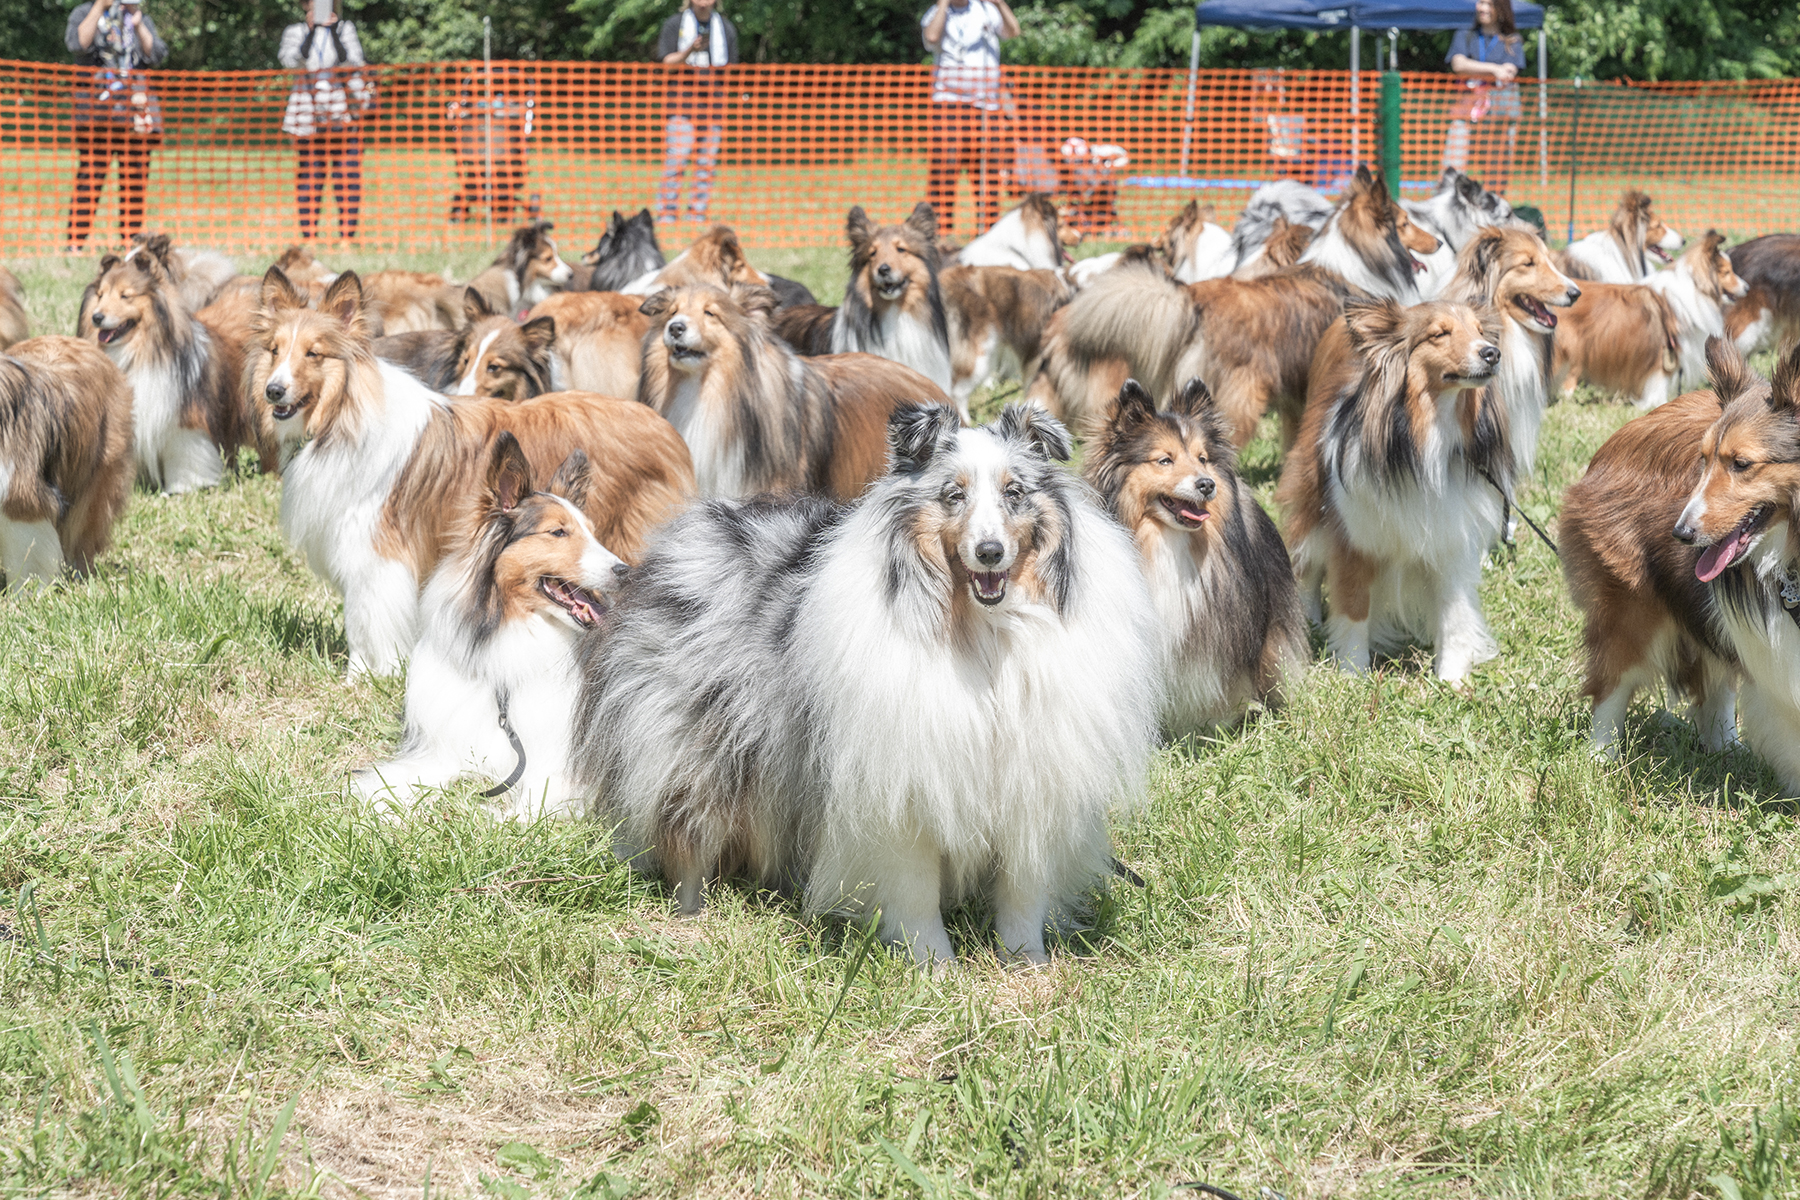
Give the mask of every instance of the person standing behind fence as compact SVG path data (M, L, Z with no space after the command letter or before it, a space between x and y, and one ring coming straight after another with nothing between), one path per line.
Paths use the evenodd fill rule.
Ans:
M998 218L1001 160L995 150L1000 130L1000 42L1018 35L1020 25L1005 0L937 0L921 19L924 43L934 56L927 198L938 215L939 230L947 234L953 226L958 172L968 170L977 212L977 233L984 231Z
M657 223L675 222L679 214L681 178L700 143L689 209L692 219L705 221L713 175L723 136L724 98L723 69L739 61L737 29L716 7L716 0L685 0L682 11L664 21L659 34L657 52L662 64L687 67L669 89L665 161L657 201Z
M127 241L142 228L151 153L162 139L161 105L140 72L160 64L167 57L167 47L138 0L93 0L75 7L68 19L64 41L80 65L98 67L90 84L76 88L73 107L73 123L78 162L68 230L69 249L84 248L90 235L94 211L115 158L119 163L120 242Z
M1477 0L1474 27L1456 31L1445 59L1451 71L1465 80L1470 92L1456 101L1444 149L1444 164L1475 174L1491 191L1504 192L1509 182L1513 151L1522 109L1516 78L1524 67L1523 41L1517 31L1510 0Z
M367 65L354 23L339 18L328 2L307 5L305 21L285 27L277 53L281 67L304 71L295 80L285 111L281 129L295 138L297 157L296 186L299 226L302 239L313 239L322 220L327 181L335 184L340 236L350 240L356 236L362 192L362 150L358 123L373 104L373 89L360 74L342 69Z

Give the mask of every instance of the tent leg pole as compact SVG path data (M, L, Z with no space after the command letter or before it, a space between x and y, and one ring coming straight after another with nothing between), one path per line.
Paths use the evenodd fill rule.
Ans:
M1359 102L1360 50L1360 29L1353 24L1350 29L1350 49L1349 58L1350 86L1351 160L1353 166L1360 162L1360 107Z
M1188 174L1195 105L1198 69L1201 50L1201 37L1199 25L1196 21L1192 42L1189 73L1184 114L1184 121L1179 174L1184 180Z

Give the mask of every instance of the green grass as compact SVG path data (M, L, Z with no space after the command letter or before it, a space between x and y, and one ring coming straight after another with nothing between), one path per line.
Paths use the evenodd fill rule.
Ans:
M398 731L399 683L345 685L340 610L280 538L277 481L244 474L216 492L170 500L137 494L95 578L0 604L0 1192L86 1196L1158 1196L1203 1179L1245 1196L1774 1197L1800 1189L1795 1052L1800 1006L1794 810L1749 754L1704 755L1686 729L1639 705L1625 765L1592 762L1577 681L1578 628L1554 559L1531 540L1486 572L1483 599L1504 651L1461 692L1435 683L1417 654L1358 680L1316 665L1290 707L1216 741L1159 754L1146 816L1118 830L1119 853L1147 882L1111 890L1087 939L1061 946L1047 970L1007 971L983 950L985 912L960 913L952 931L973 953L942 983L779 899L723 887L699 920L674 919L664 889L624 870L596 825L495 823L463 789L394 824L345 796L345 772L390 749ZM1551 412L1529 512L1546 519L1593 449L1630 414L1604 404L1562 404ZM82 273L56 262L24 271L39 319L66 329ZM758 260L828 291L839 256ZM1246 473L1266 498L1276 471L1267 437L1246 454Z

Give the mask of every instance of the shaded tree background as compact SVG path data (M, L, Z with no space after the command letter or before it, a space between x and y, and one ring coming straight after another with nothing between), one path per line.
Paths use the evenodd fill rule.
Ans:
M1551 74L1650 79L1733 79L1782 77L1800 73L1800 7L1786 0L1557 0L1550 9ZM479 57L483 16L493 17L495 55L504 58L644 61L650 57L660 23L678 8L678 0L341 0L377 62ZM757 62L885 63L922 61L918 24L928 0L722 0L739 30L744 58ZM1185 66L1193 27L1191 4L1178 0L1025 0L1016 5L1024 35L1006 45L1007 61L1041 65ZM171 65L186 68L251 69L270 67L281 27L301 17L303 0L145 0L172 48ZM1343 68L1347 53L1344 34L1254 34L1210 28L1203 36L1203 61L1209 65ZM63 0L0 0L0 26L12 30L5 56L48 61L67 60L61 36L71 4ZM1401 37L1401 65L1408 69L1438 69L1450 35L1406 34Z

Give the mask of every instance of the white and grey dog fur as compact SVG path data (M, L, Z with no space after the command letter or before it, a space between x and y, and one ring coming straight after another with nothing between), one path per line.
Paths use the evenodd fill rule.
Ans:
M1476 180L1454 167L1446 166L1441 173L1437 188L1432 197L1424 201L1400 200L1401 204L1413 222L1437 238L1441 244L1436 252L1420 257L1427 267L1419 282L1421 296L1426 299L1436 298L1443 293L1456 273L1457 255L1479 229L1509 223L1511 219L1511 206L1504 198L1486 189Z
M1293 179L1280 179L1264 185L1252 194L1232 231L1232 240L1236 255L1235 269L1241 269L1258 256L1272 233L1276 217L1283 217L1291 223L1305 225L1318 232L1334 210L1333 201L1310 186Z
M698 910L704 880L726 874L804 891L807 909L877 919L881 937L907 946L920 966L942 966L955 956L941 912L965 899L991 899L1000 944L1007 955L1044 963L1046 924L1066 915L1108 871L1108 815L1140 800L1160 702L1156 621L1134 547L1076 478L1052 462L1069 454L1068 433L1038 408L1010 404L993 425L964 430L952 406L902 407L889 419L891 470L849 506L803 497L700 504L664 528L626 584L611 631L585 638L576 764L619 829L621 849L671 881L683 910Z

